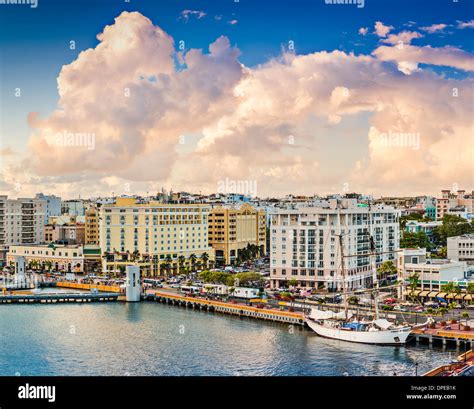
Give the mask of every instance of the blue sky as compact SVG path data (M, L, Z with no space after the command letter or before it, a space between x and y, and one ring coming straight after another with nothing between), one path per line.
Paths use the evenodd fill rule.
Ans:
M128 2L117 0L91 0L73 1L39 0L38 8L33 9L26 5L0 5L1 122L0 133L3 143L18 151L26 146L30 132L26 120L27 114L36 110L43 118L55 109L58 98L56 81L63 65L72 63L80 52L98 44L96 36L124 10L140 12L173 37L176 43L184 39L187 48L203 48L207 53L207 46L223 34L241 51L239 60L248 67L253 67L279 55L289 41L294 41L296 54L306 54L326 50L339 50L369 55L379 44L380 38L372 34L375 22L380 21L394 27L393 32L412 30L438 23L453 25L442 32L427 35L423 38L413 40L412 44L419 46L428 44L433 47L454 46L469 52L474 52L472 37L469 29L461 30L455 28L458 21L469 21L473 15L474 1L431 0L427 1L399 0L366 0L363 9L352 5L326 5L324 0L243 0L195 1L175 0L132 0ZM431 67L435 72L455 78L465 78L468 74L453 68ZM187 21L180 14L185 10L203 11L206 15L201 18L191 15ZM360 27L367 27L370 32L365 36L358 35ZM15 88L21 88L22 98L14 97ZM76 50L70 50L69 41L75 41Z

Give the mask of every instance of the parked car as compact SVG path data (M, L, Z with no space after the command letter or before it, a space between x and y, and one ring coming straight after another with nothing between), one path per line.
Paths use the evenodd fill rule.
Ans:
M409 310L405 307L400 305L395 305L393 308L394 311L406 312Z

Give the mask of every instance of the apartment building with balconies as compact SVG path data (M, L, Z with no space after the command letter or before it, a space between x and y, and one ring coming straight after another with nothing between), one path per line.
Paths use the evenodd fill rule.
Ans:
M316 288L339 292L343 287L341 257L338 234L343 234L343 243L346 284L346 289L366 288L372 285L373 272L370 258L367 254L371 251L368 231L369 219L376 251L375 262L377 266L388 260L393 260L396 264L396 252L399 247L399 223L400 211L383 205L368 207L354 199L331 199L316 206L286 210L277 210L270 215L270 283L272 288L279 288L286 285L287 281L294 279L298 281L298 287L310 289Z
M8 199L8 196L0 196L0 245L6 246L16 244L36 244L44 242L44 201L28 198Z

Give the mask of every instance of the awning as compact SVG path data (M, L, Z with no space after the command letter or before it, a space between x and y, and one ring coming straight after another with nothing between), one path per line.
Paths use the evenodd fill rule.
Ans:
M421 292L420 290L416 290L412 292L411 290L406 290L404 293L404 295L409 296L419 296L417 295Z
M426 297L428 295L429 291L421 291L419 295L419 296L424 297Z
M445 298L447 293L443 292L441 294L440 292L437 296L437 297L444 298Z
M428 297L432 297L433 298L437 296L438 295L438 291L433 291L429 293L428 296Z
M469 294L465 296L464 299L465 301L469 301L473 300L473 296L470 294Z
M449 299L453 299L455 298L455 294L453 293L449 293L446 298Z
M461 294L459 295L458 295L454 298L457 300L463 300L465 296L465 294Z
M387 329L392 326L392 323L385 319L379 319L374 321L374 323L378 326L383 329Z

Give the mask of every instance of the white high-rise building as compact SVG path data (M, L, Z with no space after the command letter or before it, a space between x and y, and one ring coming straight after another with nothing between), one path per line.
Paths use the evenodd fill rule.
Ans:
M388 260L397 261L396 251L399 247L399 211L389 207L379 206L372 206L370 212L368 206L358 203L356 199L330 199L326 203L322 202L318 206L284 210L277 210L271 214L270 229L270 268L271 288L278 288L287 281L296 279L300 288L324 288L330 290L341 290L343 286L341 271L341 254L337 235L341 232L343 236L344 255L349 257L344 258L347 290L367 287L372 284L372 271L369 258L366 254L370 252L370 240L367 232L370 213L372 231L377 253L383 253L375 256L377 266Z
M17 244L36 244L44 242L44 224L45 204L44 200L40 200L28 198L8 199L8 196L0 196L0 246L5 246Z

